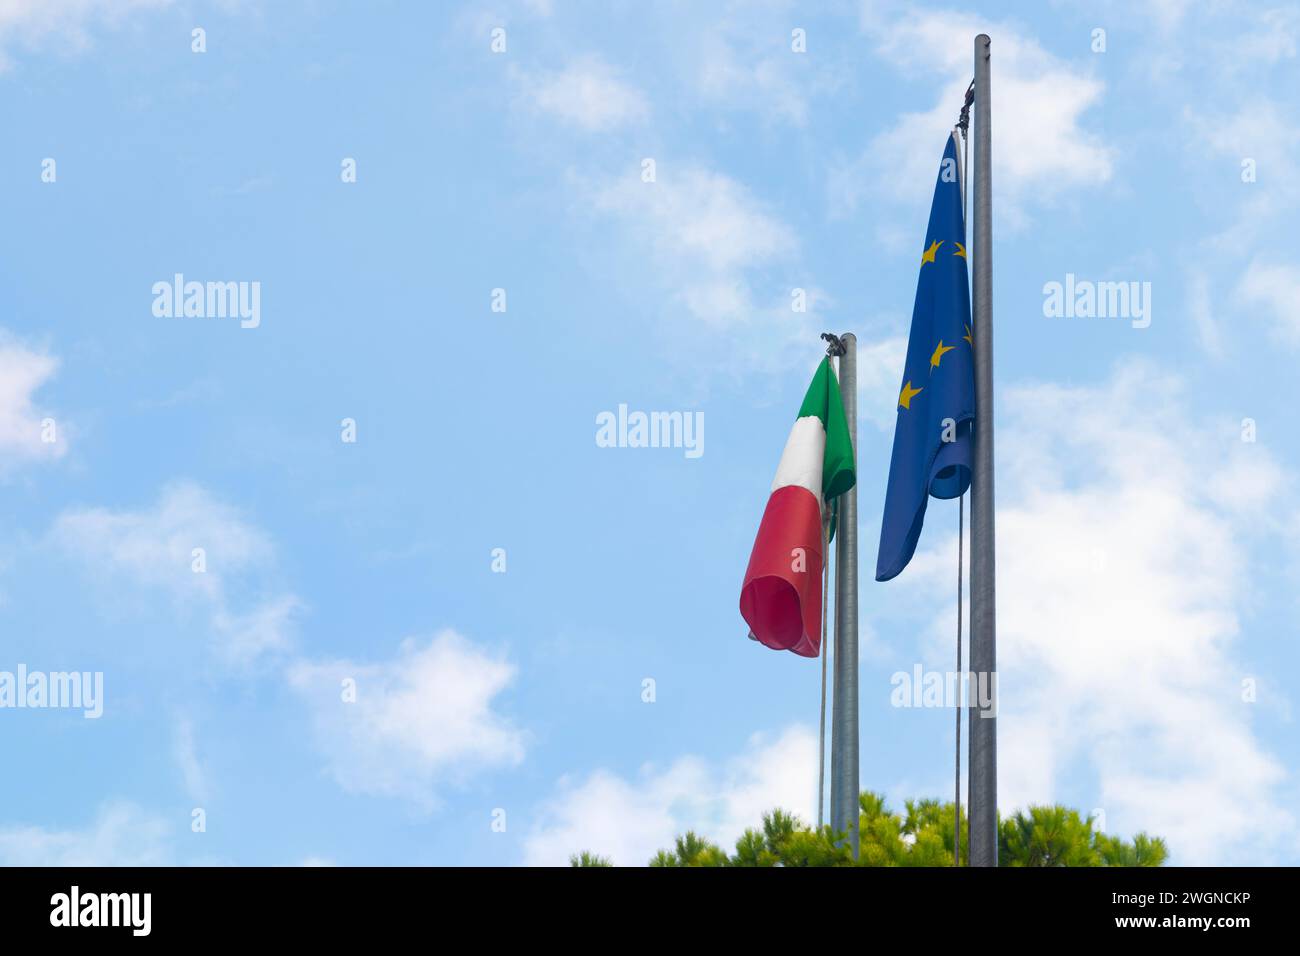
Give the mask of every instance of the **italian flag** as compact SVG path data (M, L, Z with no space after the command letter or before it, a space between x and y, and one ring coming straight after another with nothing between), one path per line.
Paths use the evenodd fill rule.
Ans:
M826 542L823 538L822 512L831 500L855 484L855 457L837 381L829 357L821 363L811 383L783 451L742 586L739 608L754 637L768 647L808 657L818 657L821 637L821 582Z

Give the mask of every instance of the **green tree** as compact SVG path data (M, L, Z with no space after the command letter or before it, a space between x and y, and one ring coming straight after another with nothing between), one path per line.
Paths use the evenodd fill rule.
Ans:
M660 850L650 862L651 867L707 867L728 865L728 856L721 848L691 831L676 838L674 851Z
M673 848L660 850L650 862L651 867L737 867L910 866L953 866L954 804L928 799L906 801L903 815L890 810L882 794L864 790L860 795L860 857L856 862L831 827L813 828L786 811L776 809L763 816L761 829L748 828L738 839L732 854L690 830L676 839ZM1163 866L1169 852L1164 841L1140 832L1131 842L1094 830L1094 820L1064 806L1033 806L999 821L999 864L1008 866ZM572 866L610 866L610 860L584 851L570 858ZM968 858L967 825L964 814L959 825L962 861Z
M860 846L859 865L870 866L903 866L908 848L903 838L903 819L889 811L883 795L868 791L862 791L859 800L860 807L859 820Z
M1097 844L1104 866L1133 866L1154 867L1164 865L1169 854L1164 839L1151 837L1144 833L1138 833L1130 844L1119 838L1103 834L1097 835Z
M1008 866L1068 866L1073 867L1102 865L1093 831L1091 818L1083 819L1078 811L1058 805L1054 806L1033 806L999 822L999 863Z
M570 856L570 867L612 867L613 863L609 858L600 856L586 851Z
M1094 817L1083 818L1078 811L1058 805L1054 806L1033 806L999 822L999 863L1008 866L1161 866L1167 861L1168 849L1163 839L1138 832L1131 842L1094 830Z

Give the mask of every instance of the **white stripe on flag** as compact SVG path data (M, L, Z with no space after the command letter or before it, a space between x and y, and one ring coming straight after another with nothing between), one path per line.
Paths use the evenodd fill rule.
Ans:
M826 440L825 427L818 416L805 416L796 420L782 454L772 486L773 492L782 487L797 485L810 491L821 503L822 474Z

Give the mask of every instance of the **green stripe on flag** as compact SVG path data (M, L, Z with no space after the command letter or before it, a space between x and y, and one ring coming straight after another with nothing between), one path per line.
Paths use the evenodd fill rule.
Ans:
M829 501L853 487L856 479L852 443L846 420L838 383L828 357L823 360L807 392L797 417L815 416L821 420L826 433L826 442L823 462L822 483L823 498Z

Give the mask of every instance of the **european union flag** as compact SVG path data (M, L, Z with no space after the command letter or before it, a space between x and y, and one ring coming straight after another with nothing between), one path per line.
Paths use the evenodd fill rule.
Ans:
M953 498L963 494L971 483L971 430L975 409L971 318L965 240L964 210L956 130L946 144L937 179L921 263L899 403L877 562L876 580L885 582L899 574L912 558L922 528L928 497Z

